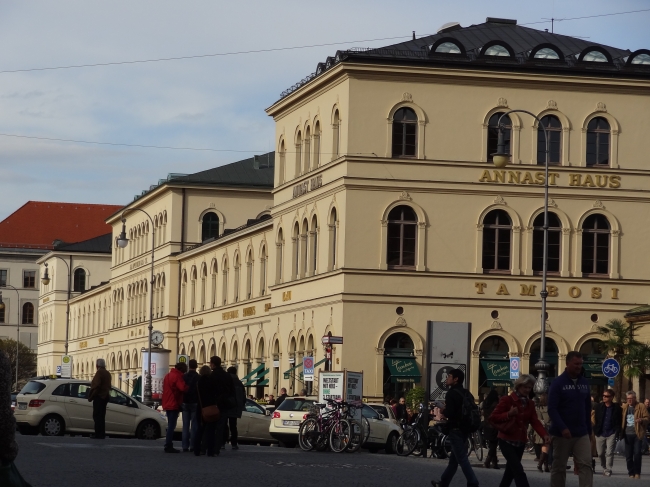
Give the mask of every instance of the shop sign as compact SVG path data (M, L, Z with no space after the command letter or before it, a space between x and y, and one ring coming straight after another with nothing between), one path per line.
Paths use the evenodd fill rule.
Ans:
M495 282L496 289L493 293L498 296L511 296L511 291L516 295L528 297L531 296L537 296L537 285L529 284L518 284L519 288L517 288L517 284L509 284L512 288L509 290L506 283L499 283L497 287ZM582 288L575 286L571 286L565 289L561 289L555 285L547 285L548 297L552 298L566 295L574 299L580 298L583 294ZM607 290L596 286L585 292L585 296L589 295L593 299L600 299L607 294ZM487 291L492 291L493 288L489 288L488 283L484 282L475 282L476 294L491 294ZM619 288L610 288L609 298L619 300Z
M318 175L297 185L293 187L293 198L296 198L316 189L322 187L322 175Z
M545 181L545 176L544 172L540 171L533 172L529 171L505 170L483 170L478 181L482 183L512 184L523 185L543 185ZM617 175L603 174L584 174L570 173L568 176L568 186L573 187L598 188L607 188L616 189L621 187L621 176ZM549 186L558 186L558 181L561 177L561 173L549 172ZM566 182L562 185L566 186Z
M225 321L238 318L239 316L239 310L232 310L234 311L223 312L222 315L222 320Z
M490 381L499 380L504 381L508 381L510 377L510 369L509 364L507 360L495 360L481 359L480 362L483 369L486 375L487 380Z

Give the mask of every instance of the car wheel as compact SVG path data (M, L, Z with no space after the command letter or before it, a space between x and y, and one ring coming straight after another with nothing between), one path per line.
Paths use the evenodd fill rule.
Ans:
M48 415L41 421L40 426L40 431L43 436L63 436L65 433L65 424L63 420L60 416L54 415Z
M154 440L160 438L160 427L155 421L151 420L146 420L141 422L138 426L136 430L136 437L139 439Z
M396 444L399 436L397 432L393 431L394 432L391 432L387 440L385 448L385 453L388 454L394 454L396 450Z

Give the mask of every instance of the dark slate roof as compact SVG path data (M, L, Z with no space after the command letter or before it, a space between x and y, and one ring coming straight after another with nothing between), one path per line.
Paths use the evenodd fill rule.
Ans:
M108 233L88 240L70 244L63 243L55 246L55 251L70 252L109 253L111 253L112 239L112 233Z
M344 61L431 65L451 67L455 69L465 66L469 69L477 69L529 71L551 71L555 73L607 76L641 77L650 77L650 65L631 65L627 63L632 51L608 46L583 39L538 30L516 24L515 20L488 18L485 23L462 28L457 24L440 30L437 34L379 48L359 48L343 51L337 51L336 55L317 65L316 71L282 93L281 98L286 96L337 64ZM482 48L495 40L512 48L513 57L482 56ZM536 48L543 45L547 47L554 47L564 56L564 60L531 59L531 54ZM434 52L435 46L446 40L454 42L464 51L460 54L443 54ZM608 63L581 61L580 55L594 49L603 51L608 58Z
M177 183L186 184L196 184L224 186L265 187L272 188L274 181L274 152L264 154L193 174L177 177L170 180L171 184Z

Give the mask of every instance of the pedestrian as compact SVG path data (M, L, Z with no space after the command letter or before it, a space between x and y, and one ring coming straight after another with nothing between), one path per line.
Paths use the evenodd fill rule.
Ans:
M529 424L543 439L545 444L550 444L550 437L539 420L534 403L529 397L535 383L535 379L532 375L522 374L514 383L512 393L502 398L489 419L499 431L498 435L501 454L507 459L504 474L499 487L509 487L514 479L516 487L529 487L528 480L521 462L527 441L527 433Z
M92 381L88 397L88 401L93 403L93 416L95 433L90 435L90 438L99 439L105 439L105 421L107 405L109 401L109 393L111 389L111 375L106 369L105 359L100 358L96 360L96 373Z
M211 369L209 365L203 365L199 371L199 379L197 383L197 396L198 404L197 417L199 421L199 431L194 440L193 448L195 457L202 455L202 439L205 438L205 449L208 456L213 457L215 448L215 440L216 422L205 422L202 415L202 409L217 404L217 395L216 388L212 382Z
M499 401L499 396L496 389L492 389L488 394L484 400L482 409L483 415L483 430L484 434L483 436L487 443L488 451L484 464L484 468L490 468L499 469L497 454L498 439L497 438L498 430L492 426L489 420L492 413L496 407Z
M15 465L14 461L17 456L19 448L15 440L16 422L11 406L11 392L12 384L11 363L7 355L2 351L0 351L0 485L4 487L31 487L23 478Z
M407 422L408 422L409 418L408 411L407 412L406 402L404 397L400 397L398 402L395 408L395 412L396 418L399 421L403 420Z
M284 387L280 389L280 393L282 393L278 397L275 402L276 409L278 408L287 397L287 391Z
M393 397L389 402L389 405L392 410L395 417L397 417L397 409L396 411L397 405L397 399L396 401Z
M650 421L650 417L648 411L645 406L637 401L637 396L635 391L628 391L626 394L626 404L622 404L622 422L621 424L623 437L625 441L625 451L628 474L630 478L640 479L642 458L641 458L643 439L645 436L647 426Z
M182 415L183 430L182 433L182 446L183 452L189 452L193 450L192 446L194 443L193 439L198 434L199 424L197 420L197 404L198 400L197 391L197 384L200 376L197 372L198 364L194 358L189 361L189 370L182 376L189 389L183 394Z
M267 405L272 406L276 406L276 401L273 394L269 394L268 398Z
M535 444L541 446L537 467L539 471L549 472L549 444L543 440L545 439L535 432ZM550 426L550 418L548 414L548 397L546 393L542 393L539 397L539 402L536 407L537 417L544 427L547 432Z
M441 480L431 480L432 487L448 487L460 465L467 482L467 487L478 487L479 483L474 473L468 458L467 445L469 433L466 427L468 420L463 414L463 405L466 395L472 396L462 385L465 377L464 371L457 369L451 369L446 379L447 392L445 398L445 407L441 414L448 422L449 433L448 439L451 450L448 465L442 475Z
M590 388L587 379L581 373L583 362L582 354L571 350L566 357L566 367L564 372L552 382L549 390L548 405L548 411L551 421L550 432L552 436L553 452L554 458L551 469L551 487L564 487L566 483L566 471L569 455L573 454L574 464L578 471L580 487L591 487L593 482L590 435L592 430Z
M212 370L210 377L212 385L216 392L216 404L221 412L221 418L216 421L215 430L216 446L215 444L214 454L219 456L222 445L223 446L224 430L228 417L236 406L235 391L232 376L223 369L221 365L221 358L217 356L210 357L210 367Z
M187 364L183 362L178 362L170 372L166 374L163 380L162 409L165 411L168 423L164 448L164 453L178 453L181 451L173 447L173 438L179 415L182 409L184 396L184 392L188 391L189 387L185 382L184 375L187 371Z
M607 389L602 394L603 401L597 404L593 413L593 430L596 440L597 452L603 471L603 475L608 477L612 475L612 471L616 444L616 440L620 435L622 423L622 414L621 407L618 403L614 403L615 392L611 389Z
M234 387L235 397L237 403L235 408L231 408L226 414L228 421L224 428L224 444L228 442L229 436L232 450L238 450L238 436L237 419L241 418L243 410L245 409L245 390L241 380L237 377L237 369L234 367L228 367L227 372L231 375Z
M307 395L307 391L304 387L302 390L301 388L300 395L302 397L306 397Z

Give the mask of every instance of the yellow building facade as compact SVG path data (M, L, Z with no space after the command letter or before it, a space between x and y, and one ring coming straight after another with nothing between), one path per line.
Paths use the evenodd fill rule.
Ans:
M286 387L291 395L304 387L299 369L303 356L325 359L321 338L329 333L345 339L332 350L332 368L364 371L364 395L373 399L400 394L412 384L427 384L427 321L471 323L469 387L475 394L503 384L502 378L489 372L518 355L524 371L532 370L539 353L541 269L540 216L543 210L543 137L536 119L514 112L503 118L513 162L503 170L489 162L496 143L496 120L511 109L529 110L540 118L551 134L549 265L547 351L553 374L562 373L564 356L571 350L582 350L595 368L587 369L594 388L605 386L595 367L604 354L596 327L648 302L647 211L650 175L643 137L650 125L650 53L624 51L521 27L509 20L491 19L480 26L452 27L433 36L382 49L345 51L319 65L316 73L288 91L266 111L276 123L276 153L223 167L247 166L254 176L241 179L180 178L167 181L126 207L128 248L113 250L110 282L71 300L71 316L95 300L107 302L110 327L81 336L73 332L69 350L89 377L95 357L105 357L113 373L138 371L147 336L151 232L155 228L154 328L165 333L164 348L205 361L215 354L237 367L259 396ZM400 382L386 363L389 356L415 360L419 373ZM208 214L219 222L219 234L207 239L202 232ZM44 357L39 346L39 371L56 366L56 352ZM116 238L122 228L119 213L109 219ZM641 324L637 330L641 340L650 340L650 331ZM255 178L255 171L267 173L264 185ZM143 209L155 218L151 222L134 208ZM528 41L516 41L523 30Z

